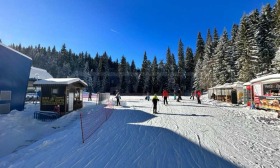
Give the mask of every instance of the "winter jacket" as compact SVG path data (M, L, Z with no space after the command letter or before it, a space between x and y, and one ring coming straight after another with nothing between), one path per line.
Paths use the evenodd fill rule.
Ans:
M163 97L168 97L168 91L166 90L164 90L162 94Z
M155 95L152 99L153 104L157 104L157 101L159 101L158 97Z
M197 91L196 94L197 97L200 97L201 96L201 92L199 91Z

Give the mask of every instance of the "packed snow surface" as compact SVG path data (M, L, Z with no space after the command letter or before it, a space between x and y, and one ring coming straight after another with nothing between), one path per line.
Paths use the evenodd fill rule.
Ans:
M209 100L206 95L202 95L202 104L198 104L196 100L192 100L184 95L180 103L169 96L168 105L164 105L161 96L158 106L159 114L152 114L152 102L145 100L143 96L121 96L121 106L114 106L113 113L109 119L83 143L81 135L80 113L93 112L99 106L92 102L84 101L84 108L73 112L51 122L44 122L33 118L34 111L39 110L39 104L27 103L24 111L13 111L8 114L0 115L0 168L15 167L27 168L34 167L40 168L59 167L86 167L90 168L95 167L157 167L161 168L166 167L174 168L179 167L224 167L280 167L280 122L277 118L277 113L258 110L252 110L244 106L234 106L230 104Z

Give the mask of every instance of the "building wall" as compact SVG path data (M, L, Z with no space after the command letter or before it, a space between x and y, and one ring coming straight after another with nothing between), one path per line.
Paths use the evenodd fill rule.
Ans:
M18 110L20 111L24 109L25 98L28 82L31 67L32 63L32 59L31 58L12 49L1 44L0 45L0 82L0 113L8 113L12 110Z

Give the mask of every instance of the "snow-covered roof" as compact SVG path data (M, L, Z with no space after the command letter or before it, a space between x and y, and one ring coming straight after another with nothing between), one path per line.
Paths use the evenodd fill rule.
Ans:
M263 84L274 83L280 82L280 78L278 79L271 79L263 81L262 82Z
M47 78L49 79L45 79L39 80L34 82L34 85L67 85L78 82L79 84L80 82L83 86L87 86L87 83L82 80L78 78Z
M2 47L12 51L22 56L27 58L28 59L32 60L33 59L28 56L14 49L7 46L2 43L0 43L0 47L1 45Z
M31 67L31 69L29 79L45 79L52 78L54 77L50 74L44 69L33 67Z
M273 75L269 75L257 78L250 81L250 83L254 83L263 81L273 79L280 79L280 74L271 74Z
M243 82L237 81L238 82L230 83L226 83L223 85L218 85L212 88L215 89L228 89L241 87L242 88L244 83Z
M251 85L251 83L249 82L247 82L242 85L246 86Z

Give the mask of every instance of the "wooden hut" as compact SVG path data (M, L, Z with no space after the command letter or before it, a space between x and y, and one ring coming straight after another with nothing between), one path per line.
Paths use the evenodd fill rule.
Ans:
M208 89L208 96L211 96L208 98L213 98L212 96L214 93L215 97L213 97L217 100L221 101L232 102L232 92L235 91L236 93L237 102L240 103L243 101L243 82L241 82L237 81L239 82L230 83L226 83L223 85L218 85L214 87Z
M72 111L83 107L83 98L82 94L83 88L87 86L87 84L82 80L78 78L48 78L50 79L39 80L34 82L34 86L41 86L40 108L41 111L54 111L54 110L58 105L59 107L58 112L62 115L66 114Z

